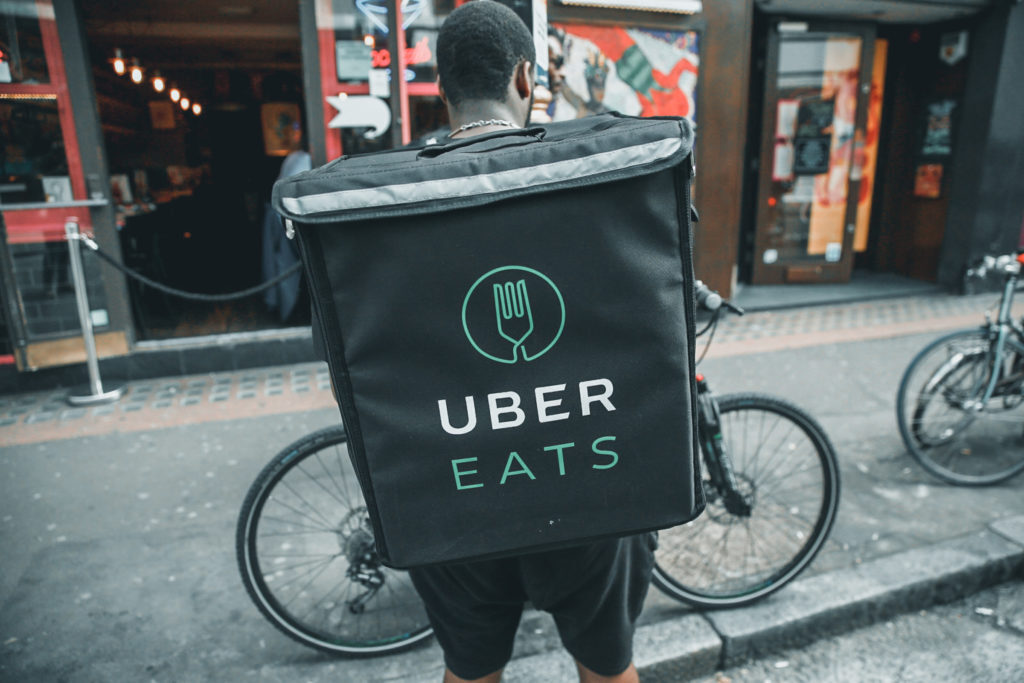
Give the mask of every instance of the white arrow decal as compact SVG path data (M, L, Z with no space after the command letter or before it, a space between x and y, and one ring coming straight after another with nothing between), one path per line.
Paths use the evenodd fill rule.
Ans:
M329 122L328 128L354 128L369 127L373 129L364 134L367 139L374 139L378 137L388 129L391 123L391 113L390 108L384 100L371 96L350 96L343 93L336 96L326 96L327 102L337 109L339 113Z

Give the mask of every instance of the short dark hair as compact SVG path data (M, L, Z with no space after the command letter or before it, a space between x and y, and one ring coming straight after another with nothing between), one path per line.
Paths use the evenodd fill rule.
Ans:
M454 10L443 23L437 39L437 60L439 77L449 102L455 106L465 100L482 99L505 101L507 89L516 66L525 61L535 63L535 51L531 33L519 16L511 9L493 0L474 0Z

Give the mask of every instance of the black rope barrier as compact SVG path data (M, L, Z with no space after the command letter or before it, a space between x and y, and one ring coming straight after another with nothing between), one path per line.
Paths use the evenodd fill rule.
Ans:
M125 275L162 292L187 299L210 302L226 301L244 298L260 292L273 286L287 279L297 273L302 267L302 263L296 263L275 277L258 285L239 291L220 294L209 294L189 292L171 287L153 280L135 271L128 268L109 255L100 250L96 243L83 235L81 239L92 252Z

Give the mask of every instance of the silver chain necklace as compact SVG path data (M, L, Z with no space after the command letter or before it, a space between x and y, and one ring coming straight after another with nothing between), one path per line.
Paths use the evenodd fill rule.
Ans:
M491 119L487 120L480 120L465 124L448 134L448 137L453 137L459 133L470 129L487 126L502 126L512 128L518 128L520 127L510 121L499 119Z

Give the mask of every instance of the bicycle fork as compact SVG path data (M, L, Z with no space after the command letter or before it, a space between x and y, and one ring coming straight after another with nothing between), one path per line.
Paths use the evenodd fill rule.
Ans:
M698 392L698 430L702 448L705 454L706 464L712 485L721 497L727 511L731 514L743 517L750 517L752 510L751 498L740 491L735 473L723 439L719 406L712 394L706 379L701 373L696 376Z

